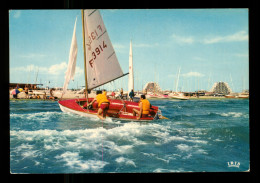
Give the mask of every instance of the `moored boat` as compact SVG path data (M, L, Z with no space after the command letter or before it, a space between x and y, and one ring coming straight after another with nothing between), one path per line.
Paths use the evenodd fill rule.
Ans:
M242 93L238 95L238 98L243 99L248 99L249 98L249 94L245 93Z
M171 99L185 100L189 100L189 97L183 95L185 94L182 93L170 93L169 96Z
M236 98L236 96L232 95L225 95L225 98Z

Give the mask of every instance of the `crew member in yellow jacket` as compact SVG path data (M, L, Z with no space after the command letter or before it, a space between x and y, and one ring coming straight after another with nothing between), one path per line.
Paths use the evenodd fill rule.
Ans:
M96 101L97 101L99 109L98 110L97 115L101 120L102 118L102 120L106 118L106 115L109 108L109 100L108 100L106 95L106 91L103 91L103 94L101 91L97 91L97 95L96 95L95 99L93 99L91 103L88 104L91 105ZM103 115L100 114L104 113L103 114Z
M138 115L137 119L139 120L142 117L146 117L148 116L151 105L149 101L146 99L145 95L141 95L140 101L139 102L139 106L140 110L134 109L133 110L133 116L136 116L137 113Z

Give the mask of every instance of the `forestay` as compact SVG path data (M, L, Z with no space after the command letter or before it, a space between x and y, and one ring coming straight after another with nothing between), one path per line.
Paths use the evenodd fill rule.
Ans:
M90 90L122 76L124 75L118 61L113 47L110 40L106 29L101 16L99 10L84 10L84 22L85 36L86 62L88 90Z

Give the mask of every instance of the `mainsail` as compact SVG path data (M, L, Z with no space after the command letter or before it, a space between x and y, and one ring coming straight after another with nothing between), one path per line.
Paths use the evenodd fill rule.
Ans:
M130 45L129 58L129 72L128 87L128 93L131 92L132 88L134 91L134 80L133 76L134 78L133 73L133 62L132 47L132 41L130 41Z
M124 75L118 61L113 47L109 38L108 33L106 29L101 16L99 10L84 10L84 19L85 41L86 62L87 78L87 89L90 90L99 86L105 84L118 78L124 76Z
M69 61L66 73L65 78L63 89L63 91L62 95L66 92L69 82L74 79L74 78L76 67L77 52L78 50L77 46L76 31L76 25L77 19L76 17L74 28L72 39L70 50L69 59Z

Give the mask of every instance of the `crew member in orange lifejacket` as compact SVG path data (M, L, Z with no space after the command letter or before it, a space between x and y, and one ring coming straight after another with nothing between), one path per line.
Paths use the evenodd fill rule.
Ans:
M97 101L99 109L98 110L97 115L101 120L102 118L102 120L106 118L106 115L109 108L109 103L110 103L108 99L107 100L106 91L103 91L103 94L101 91L97 91L97 94L95 99L93 99L91 103L90 102L88 106L92 105L95 101ZM101 115L103 112L103 116Z
M133 110L133 116L136 116L137 113L138 115L137 119L139 120L142 117L146 117L148 116L151 105L149 101L146 99L145 95L141 95L140 101L139 102L139 106L140 110L134 109Z

